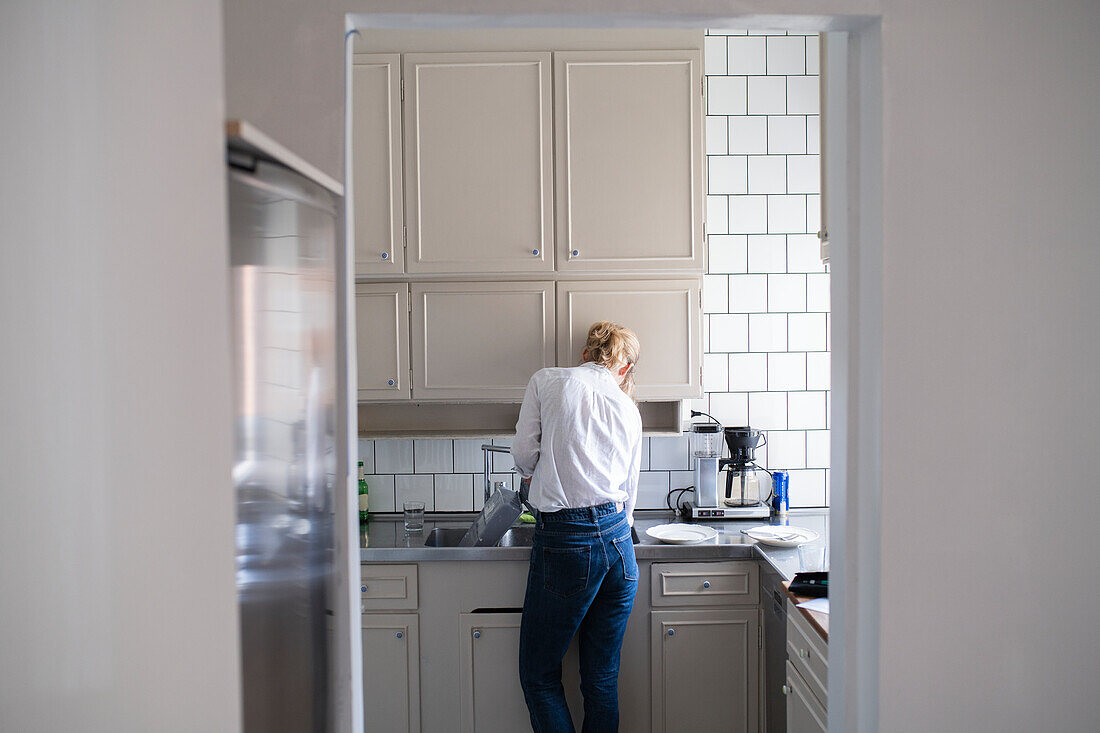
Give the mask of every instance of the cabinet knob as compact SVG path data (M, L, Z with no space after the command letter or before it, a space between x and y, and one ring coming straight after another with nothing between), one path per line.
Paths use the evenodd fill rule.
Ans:
M473 635L474 639L479 639L481 636L481 631L479 630L474 630Z
M789 695L791 690L789 686L785 684L781 686L781 691L783 695Z
M396 633L396 638L398 639L402 639L403 637L403 632L399 631L397 632Z
M575 249L573 249L571 253L572 256L575 257L579 256L579 250Z
M361 586L361 592L365 592L367 591L367 587L365 584Z
M389 253L387 252L383 252L380 257L384 260L388 260L389 258Z
M800 658L807 658L808 656L808 650L804 648L800 648L798 651L798 654Z
M532 250L532 255L535 256L539 256L540 252L540 250L536 248Z
M670 636L670 637L674 635L674 629L669 628L667 632L668 636Z
M703 585L704 588L710 588L711 585L709 581L708 580L704 580Z
M395 385L395 380L393 379L389 379L387 383L391 387Z

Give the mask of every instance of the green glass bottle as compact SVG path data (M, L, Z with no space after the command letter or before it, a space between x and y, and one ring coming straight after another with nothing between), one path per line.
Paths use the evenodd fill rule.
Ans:
M359 514L360 522L365 524L369 519L369 488L365 477L363 461L358 462L358 492Z

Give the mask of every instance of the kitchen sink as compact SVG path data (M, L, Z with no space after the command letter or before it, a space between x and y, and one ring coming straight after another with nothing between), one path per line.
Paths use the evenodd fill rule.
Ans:
M457 547L467 531L468 527L435 527L427 536L424 544L428 547ZM533 543L534 525L524 524L511 527L503 536L497 546L502 547L530 547ZM639 537L632 527L631 534L633 544L639 544Z

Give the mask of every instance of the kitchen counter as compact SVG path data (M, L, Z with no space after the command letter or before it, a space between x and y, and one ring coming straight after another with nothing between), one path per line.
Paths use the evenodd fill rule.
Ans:
M641 560L690 561L704 560L761 558L769 562L784 579L789 581L800 570L797 549L785 549L760 544L744 535L739 531L764 524L801 526L817 531L821 537L812 544L828 544L829 514L827 509L792 510L786 517L772 517L766 520L746 520L696 524L713 527L720 533L713 540L691 545L673 545L661 543L645 534L645 530L656 525L677 521L670 511L635 511L635 528L639 540L635 547L636 557ZM527 560L530 556L530 545L478 548L454 547L426 547L423 542L435 527L468 528L476 514L427 515L423 532L406 534L400 514L372 518L360 536L360 562L402 562L496 560Z

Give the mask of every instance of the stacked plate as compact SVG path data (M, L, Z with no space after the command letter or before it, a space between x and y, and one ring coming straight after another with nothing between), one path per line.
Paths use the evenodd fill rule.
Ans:
M763 544L779 547L790 548L813 541L819 538L819 533L810 529L792 526L776 526L765 525L741 531L745 535Z

